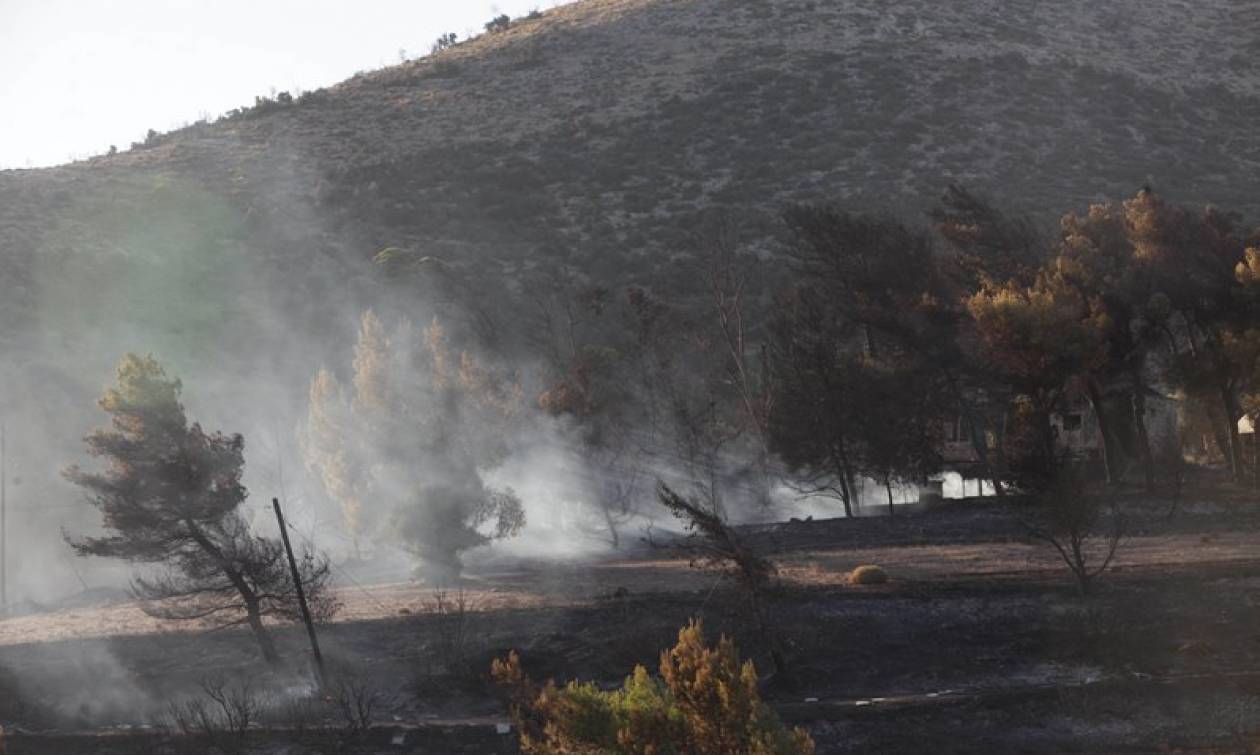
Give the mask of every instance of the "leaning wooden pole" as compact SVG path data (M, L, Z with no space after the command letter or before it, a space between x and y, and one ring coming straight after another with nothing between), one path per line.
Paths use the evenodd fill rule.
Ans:
M8 604L7 577L7 511L6 488L5 423L0 419L0 615L7 614ZM4 754L0 744L0 755Z
M291 570L293 580L302 615L308 634L314 658L318 684L324 687L324 665L314 626L307 602L299 571L287 532L286 524L278 498L273 498L273 506L278 521L283 543Z

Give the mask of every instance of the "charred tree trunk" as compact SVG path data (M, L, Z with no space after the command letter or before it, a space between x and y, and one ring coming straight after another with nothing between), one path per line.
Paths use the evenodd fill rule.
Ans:
M854 469L848 457L848 453L845 445L841 442L840 449L840 457L843 465L845 477L845 481L852 503L852 509L855 513L860 507L861 503L856 483Z
M1060 459L1056 447L1056 431L1052 421L1053 411L1057 401L1057 396L1044 398L1035 405L1036 419L1040 426L1040 440L1043 470L1047 480L1054 480L1058 477Z
M851 483L847 462L847 458L842 445L838 448L833 445L830 450L834 473L840 485L842 503L845 511L846 518L852 518L854 514L853 499L854 492Z
M759 634L771 658L775 676L781 678L786 675L787 669L786 659L778 635L774 630L768 615L768 611L764 603L764 597L760 589L754 589L749 597Z
M1227 381L1221 381L1218 388L1225 415L1225 425L1228 436L1228 453L1231 471L1234 478L1237 482L1243 478L1243 464L1239 437L1236 424L1239 414L1231 387Z
M1132 399L1132 418L1137 435L1137 444L1143 469L1145 489L1149 492L1154 491L1154 463L1148 431L1145 418L1146 412L1145 387L1135 375Z
M247 602L247 620L266 662L271 665L277 665L280 659L275 647L274 642L269 632L263 623L257 599Z
M607 501L604 501L601 507L603 513L606 521L606 525L613 549L615 550L619 549L619 534L614 516L613 516Z
M993 472L989 458L987 441L982 429L968 411L963 415L969 426L970 440L980 465L980 475L982 480L986 478L992 482L996 496L1000 498L1005 496L1004 486L1000 479Z
M185 521L188 534L194 542L214 559L228 580L240 595L246 610L246 620L254 634L266 662L273 665L279 663L279 657L271 637L262 620L261 606L259 597L239 568L223 554L222 550L192 521Z
M1203 407L1208 417L1211 437L1221 455L1221 459L1229 464L1229 437L1225 430L1228 420L1222 417L1219 402L1204 398ZM1208 438L1204 437L1205 452L1207 450L1206 443Z
M246 611L246 620L254 635L264 659L270 665L275 665L279 663L279 657L272 638L262 620L260 601L257 595L242 574L236 569L229 567L225 567L225 573L242 597Z
M1117 481L1114 466L1116 445L1109 415L1106 410L1101 392L1095 380L1089 379L1086 383L1088 397L1096 418L1102 438L1103 462L1106 482L1109 486Z
M959 411L963 419L967 423L969 439L978 461L980 469L979 473L982 480L987 478L992 482L996 496L1000 498L1005 496L1004 485L994 473L991 467L988 451L988 446L981 423L977 422L975 414L962 392L954 376L951 371L945 369L945 375L951 390L958 404Z
M891 482L889 478L885 478L884 482L887 494L889 515L891 519L894 515L894 500L891 486Z

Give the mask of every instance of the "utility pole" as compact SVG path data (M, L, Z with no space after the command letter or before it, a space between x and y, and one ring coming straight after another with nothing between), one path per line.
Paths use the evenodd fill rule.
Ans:
M7 613L8 604L7 595L7 518L6 481L5 426L4 422L0 420L0 613Z
M273 498L273 506L279 525L283 543L287 556L303 620L306 626L314 657L317 679L321 689L324 685L324 665L315 630L306 599L300 575L291 546L285 521L278 498Z

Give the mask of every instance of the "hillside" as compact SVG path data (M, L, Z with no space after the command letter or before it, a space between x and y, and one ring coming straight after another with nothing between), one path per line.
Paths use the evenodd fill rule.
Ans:
M1228 0L1096 3L973 0L584 0L466 43L287 101L263 105L149 140L144 146L54 169L0 172L0 410L29 429L10 461L35 479L24 499L80 454L95 399L123 351L153 352L185 378L191 412L209 426L242 431L260 448L258 439L286 437L304 411L307 383L319 366L345 364L356 317L369 304L423 320L476 305L487 313L482 345L528 368L529 287L566 269L616 290L633 282L685 289L694 279L685 265L703 216L718 208L739 219L741 244L772 253L782 234L778 213L788 202L837 201L917 217L951 180L995 196L1051 225L1061 213L1103 196L1126 196L1147 181L1176 201L1211 202L1259 218L1260 9ZM371 262L381 249L411 250L434 261L397 286L394 271ZM55 537L55 509L40 514L44 536ZM40 488L44 498L71 495L65 488Z
M4 521L0 641L0 734L14 751L204 752L215 732L158 733L155 723L221 694L214 679L259 682L258 728L241 727L235 748L375 750L515 751L485 670L512 649L535 678L585 679L604 687L658 657L690 616L735 639L762 671L766 701L818 738L818 752L919 752L928 740L950 751L1219 752L1259 740L1260 504L1230 429L1260 390L1255 257L1156 202L1212 203L1260 224L1260 4L1230 0L580 0L411 62L362 74L320 91L274 98L70 166L0 173L0 498ZM1061 214L1150 185L1123 223L1098 222L1026 291L974 281L903 228L822 218L815 264L790 264L785 207L828 201L926 224L925 212L956 182L1051 231ZM321 609L330 594L343 610L318 629L331 685L308 684L309 627L291 626L290 574ZM148 599L188 597L203 579L212 591L192 624L158 620ZM274 533L313 555L287 573ZM940 457L971 440L976 459L954 464ZM283 663L262 664L273 628ZM1019 267L992 253L982 273ZM947 488L977 497L935 502Z
M195 268L197 297L205 274L253 320L255 295L281 303L282 318L321 332L328 323L310 303L353 299L343 281L372 275L367 262L384 246L420 250L451 263L509 274L565 262L610 282L666 271L659 263L686 249L699 212L726 207L745 220L745 240L775 239L777 211L787 202L831 199L912 214L926 207L949 181L964 182L1048 221L1099 196L1124 196L1148 180L1173 199L1216 203L1256 216L1260 81L1252 61L1260 50L1260 10L1231 2L989 2L753 0L585 0L418 61L358 76L295 101L161 136L144 147L60 168L0 173L0 248L5 258L5 343L36 346L26 325L62 309L66 274L101 284L114 254L135 262L138 247L154 250L152 264L186 280ZM52 322L69 330L113 312L109 302L77 301ZM173 318L191 329L222 307L219 300ZM284 291L314 274L299 296ZM231 268L206 258L231 253ZM171 322L149 310L159 331Z

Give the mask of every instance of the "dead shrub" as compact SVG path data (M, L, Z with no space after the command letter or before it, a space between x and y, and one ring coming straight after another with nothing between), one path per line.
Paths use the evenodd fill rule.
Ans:
M172 702L167 707L167 727L186 736L199 739L212 749L231 755L246 752L249 729L257 723L266 706L253 689L248 680L241 679L231 684L220 676L204 678L200 684L201 696Z
M320 698L310 695L300 695L286 698L266 708L260 715L260 721L264 726L286 729L295 742L306 743L318 729L324 718L323 703Z
M778 636L772 628L766 609L766 591L777 571L774 563L756 553L718 513L709 509L702 503L683 497L658 480L657 496L660 503L685 525L689 535L678 549L688 557L693 567L718 571L733 581L748 600L750 615L771 657L776 675L786 672L786 664Z
M387 698L380 690L365 680L355 675L339 675L331 685L330 694L340 718L345 733L351 737L361 736L370 729L377 711L387 703Z
M1035 500L1035 511L1032 518L1023 522L1031 536L1052 546L1074 577L1079 595L1082 599L1086 598L1095 579L1105 571L1111 563L1123 537L1124 521L1114 499L1090 487L1079 470L1064 468L1059 470L1051 484Z
M472 608L470 600L461 588L453 594L445 590L439 589L434 591L431 606L431 612L435 620L435 647L448 667L448 671L461 671L467 668L473 643L473 635L470 629Z
M868 585L883 584L887 582L889 578L885 570L881 567L877 565L861 565L853 569L848 578L850 583L856 585Z
M29 725L51 725L53 721L47 710L41 705L34 702L15 677L5 670L0 668L0 720L23 723Z
M438 589L433 592L431 600L426 607L431 619L432 634L431 651L426 663L417 676L415 686L418 695L425 697L435 694L449 694L450 690L475 691L482 689L486 685L484 643L482 637L474 630L475 608L471 599L462 589L454 592Z

